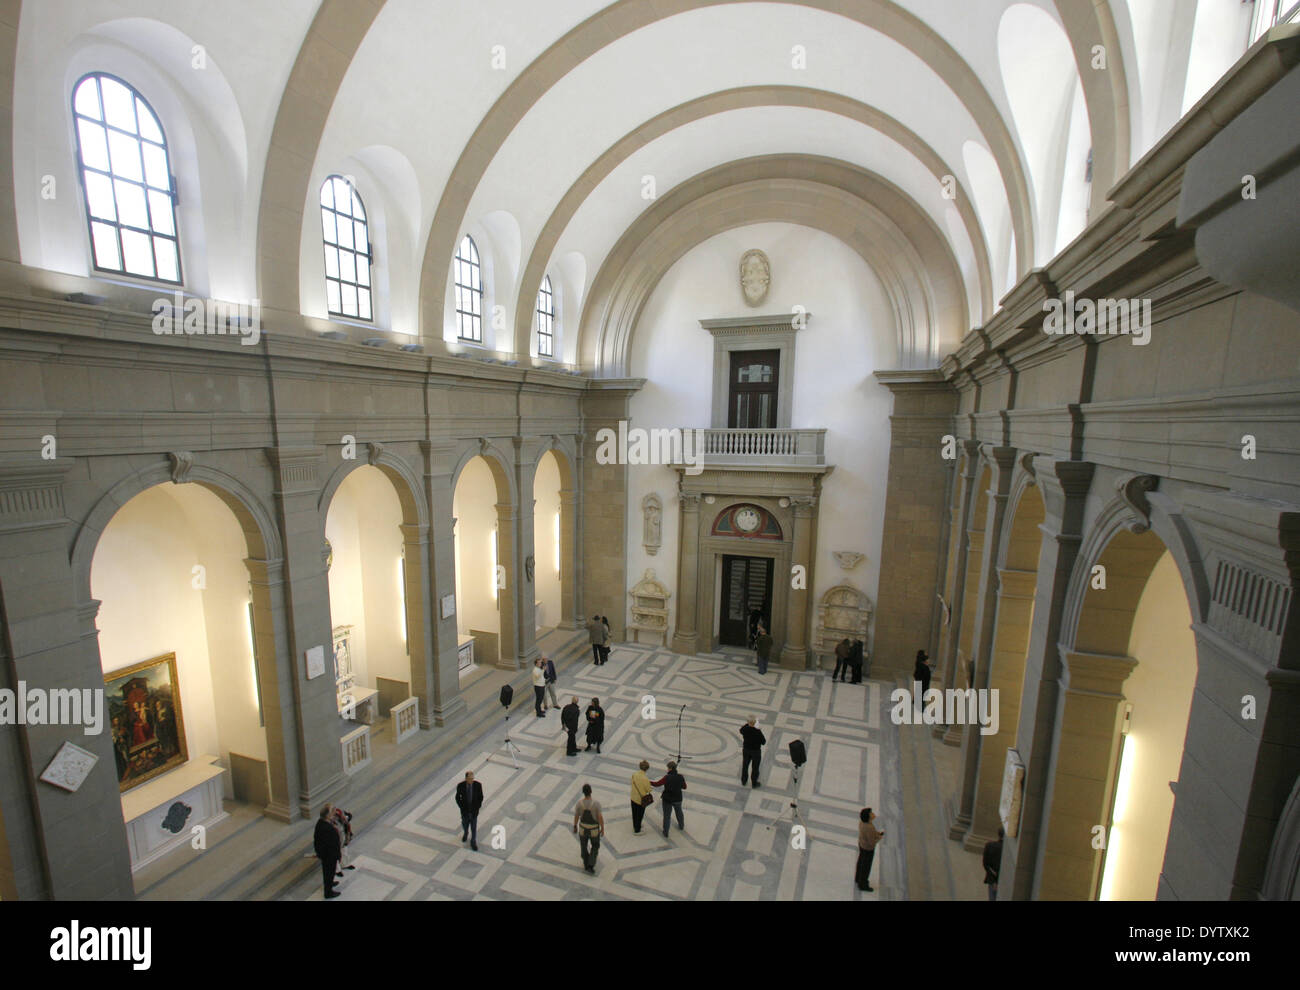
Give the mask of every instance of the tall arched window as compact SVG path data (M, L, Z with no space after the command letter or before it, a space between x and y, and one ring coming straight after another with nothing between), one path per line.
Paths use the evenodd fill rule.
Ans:
M467 233L460 243L454 261L455 296L459 339L481 343L483 339L482 323L483 303L483 294L482 272L479 254L471 237Z
M166 140L159 120L147 102L132 87L110 75L99 73L83 76L74 89L72 103L82 184L85 198L94 268L178 284L182 283L176 215L176 195Z
M366 212L360 197L350 182L341 175L327 176L321 188L321 209L325 263L327 306L330 314L372 320L371 280L370 269L372 261Z
M538 293L536 306L538 333L538 355L546 357L554 357L554 347L555 303L551 280L546 275Z

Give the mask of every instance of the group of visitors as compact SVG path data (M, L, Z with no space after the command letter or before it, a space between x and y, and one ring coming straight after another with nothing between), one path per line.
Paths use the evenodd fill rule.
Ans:
M344 870L352 870L356 867L346 861L346 848L354 837L351 826L352 814L332 804L326 804L320 811L314 834L314 851L321 864L325 899L332 899L341 895L337 888L338 879L344 876Z
M852 676L851 683L857 684L861 682L862 678L864 662L864 646L863 641L844 638L835 648L836 663L832 675L832 681L838 680L844 682L851 672Z
M600 615L594 615L587 624L593 655L594 665L601 666L608 662L611 648L611 633L608 618Z
M684 830L683 793L687 788L685 778L678 772L676 761L666 762L666 772L657 780L651 781L648 776L649 762L642 759L631 779L631 803L633 830L636 835L641 833L646 809L654 803L653 788L664 788L660 797L663 810L663 836L668 837L672 819L676 818L679 830ZM573 831L579 836L581 856L584 870L594 874L600 842L606 831L605 821L600 803L593 798L591 784L583 784L582 795L574 810Z

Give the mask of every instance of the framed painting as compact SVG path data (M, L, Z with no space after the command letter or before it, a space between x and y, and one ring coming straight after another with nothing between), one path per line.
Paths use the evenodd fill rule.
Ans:
M120 793L125 791L187 762L188 756L177 673L175 653L169 653L105 675L105 689Z

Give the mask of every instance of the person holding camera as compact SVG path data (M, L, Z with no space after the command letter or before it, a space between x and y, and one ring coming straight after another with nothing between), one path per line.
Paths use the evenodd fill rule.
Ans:
M860 891L874 892L874 888L869 885L869 877L874 857L875 846L883 839L885 833L876 829L874 825L875 816L872 808L863 808L860 813L859 836L858 844L859 852L855 874L855 879Z
M746 725L742 726L739 731L742 737L742 766L741 779L742 785L752 781L752 788L758 788L760 784L758 779L762 753L760 748L767 742L764 733L756 727L756 716L751 716L748 720Z

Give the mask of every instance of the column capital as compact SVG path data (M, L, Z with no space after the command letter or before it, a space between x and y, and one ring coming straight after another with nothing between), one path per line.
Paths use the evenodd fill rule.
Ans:
M1123 684L1139 662L1133 657L1072 651L1061 645L1060 652L1063 667L1061 681L1063 689L1069 692L1121 697Z
M1027 599L1032 601L1035 597L1037 581L1037 571L1003 568L998 568L997 573L1000 597L1004 598Z
M62 485L74 462L72 458L49 460L24 459L20 461L0 459L0 530L23 529L63 524L65 518Z
M269 447L264 450L276 477L275 489L277 496L318 492L320 485L317 472L323 457L322 448L313 446L305 447Z

